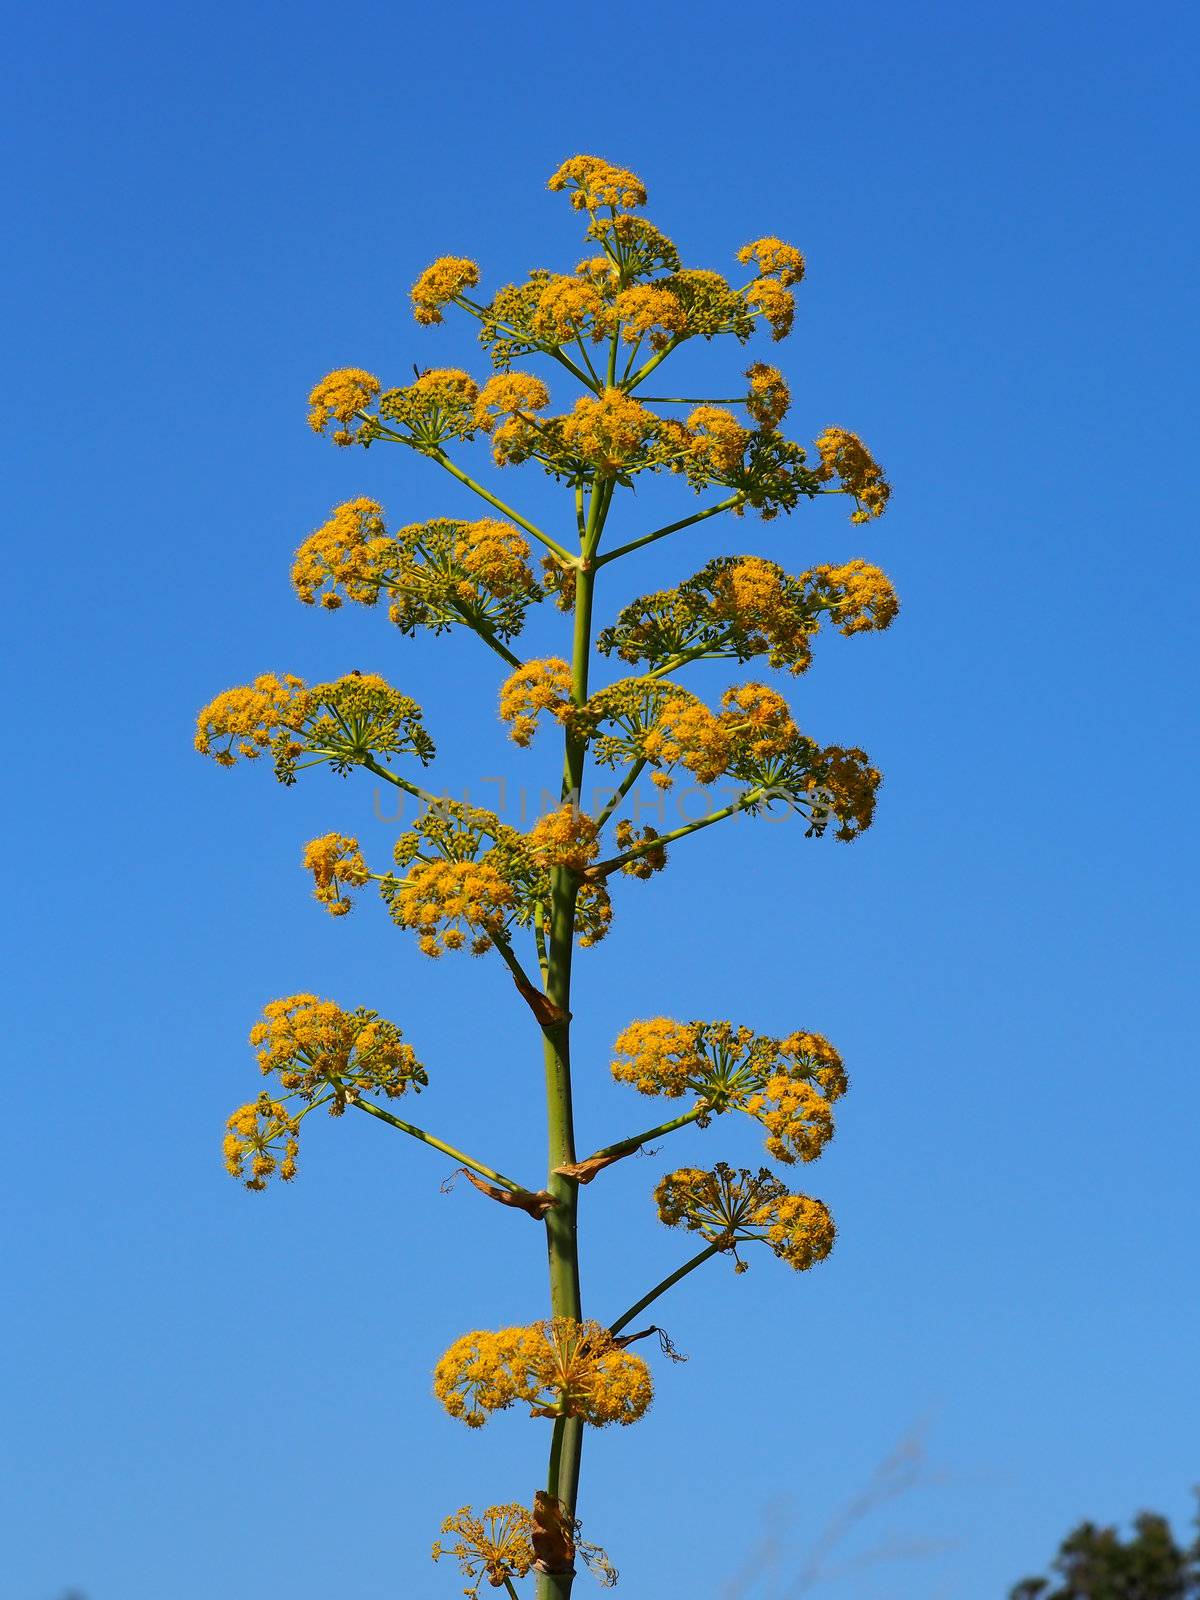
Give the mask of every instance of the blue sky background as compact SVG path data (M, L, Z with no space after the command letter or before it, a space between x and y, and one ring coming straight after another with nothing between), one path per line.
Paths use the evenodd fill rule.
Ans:
M395 1017L431 1067L423 1120L520 1175L540 1170L539 1049L496 961L427 963L373 906L338 924L311 903L297 853L314 832L355 831L378 860L394 832L365 783L319 774L286 792L264 771L219 772L190 751L196 707L261 670L382 670L421 701L443 751L436 778L456 793L498 773L536 794L555 769L550 747L516 753L491 713L498 672L473 639L398 639L382 616L303 610L286 582L291 550L342 498L375 494L397 521L474 512L465 491L400 451L336 452L305 429L306 391L330 367L358 363L401 383L412 365L481 364L467 328L417 329L406 290L433 255L476 254L490 286L579 255L576 219L543 183L564 156L590 150L635 167L689 262L726 269L743 240L776 231L809 254L795 337L780 350L801 439L836 421L864 434L896 484L888 518L856 531L833 500L771 524L707 525L611 570L605 608L735 549L803 565L865 554L893 573L905 610L888 635L824 642L792 696L805 729L867 747L888 774L876 828L852 848L745 821L679 846L668 877L622 886L612 940L578 963L580 1146L593 1147L653 1120L653 1107L607 1079L608 1042L635 1015L730 1016L769 1031L816 1027L840 1044L854 1079L833 1148L802 1179L832 1206L842 1233L832 1261L800 1279L766 1256L738 1279L722 1262L687 1280L659 1310L689 1365L658 1364L657 1405L641 1427L588 1441L582 1513L626 1574L624 1592L737 1600L985 1600L1042 1563L1077 1518L1122 1519L1146 1505L1186 1519L1197 1456L1196 1085L1185 983L1194 937L1195 336L1184 294L1194 286L1193 8L1169 4L646 6L620 0L601 9L294 5L34 7L8 19L8 449L9 1071L2 1158L9 1309L0 1331L6 1469L3 1600L389 1599L459 1592L425 1554L442 1516L462 1503L526 1497L542 1473L543 1433L513 1414L470 1436L435 1406L425 1374L455 1334L541 1314L544 1268L538 1231L445 1176L438 1159L363 1119L311 1123L296 1185L251 1197L221 1170L221 1121L259 1082L244 1036L264 1000L306 988ZM626 1162L585 1193L586 1310L610 1317L690 1252L648 1201L663 1160ZM903 1440L924 1459L839 1542L810 1586L813 1548ZM679 1136L663 1158L756 1164L762 1149L745 1120ZM677 365L721 394L747 358L728 343ZM675 484L646 489L618 526L633 535L688 500ZM559 515L552 484L519 478L507 490L546 517ZM529 632L529 654L557 648L552 613Z

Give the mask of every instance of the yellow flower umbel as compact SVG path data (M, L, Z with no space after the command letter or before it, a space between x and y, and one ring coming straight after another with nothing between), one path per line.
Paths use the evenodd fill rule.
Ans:
M354 672L336 680L307 688L299 677L265 675L251 685L223 692L199 713L195 749L230 767L239 755L255 758L269 747L273 750L276 776L284 784L294 783L298 767L327 763L338 773L398 754L414 754L423 764L432 759L436 749L422 722L420 705L391 687L380 675Z
M362 1007L348 1013L335 1003L305 992L269 1002L249 1035L263 1075L275 1074L283 1088L310 1102L328 1093L331 1114L340 1114L347 1104L365 1093L380 1093L394 1100L411 1086L418 1090L429 1081L411 1046L403 1042L401 1030L393 1023Z
M423 453L436 454L447 440L463 440L471 438L475 430L474 413L479 393L477 383L461 369L434 369L421 374L411 385L386 391L379 401L379 418L393 427L390 437ZM368 431L367 441L376 435Z
M434 1391L450 1415L480 1428L491 1414L521 1401L529 1405L531 1415L550 1418L577 1417L592 1425L630 1424L644 1415L652 1400L653 1387L648 1365L598 1323L555 1316L526 1327L512 1327L493 1332L477 1330L462 1336L441 1357L434 1372Z
M440 257L427 267L413 286L411 292L415 320L424 326L443 322L442 307L457 301L465 289L475 287L479 281L479 266L467 257Z
M344 597L369 606L375 603L379 593L381 568L394 542L387 536L381 505L370 499L361 497L335 507L327 521L306 539L297 551L292 570L292 582L302 602L311 606L317 601L328 610L340 608Z
M735 658L742 661L764 654L771 666L798 674L811 666L812 644L825 616L845 635L887 628L898 613L898 602L890 581L880 569L858 559L840 566L823 565L793 577L776 563L754 556L716 558L676 588L643 596L623 609L614 625L600 632L596 647L632 663L647 661L656 669L697 659Z
M628 1083L645 1095L677 1098L693 1093L703 1119L735 1108L751 1116L766 1129L766 1150L785 1163L815 1160L834 1133L833 1105L847 1090L847 1078L840 1055L823 1036L800 1030L780 1040L724 1021L682 1023L665 1017L632 1022L616 1039L611 1069L615 1081Z
M797 1271L806 1270L828 1256L832 1249L837 1229L822 1201L791 1193L765 1167L755 1174L744 1168L737 1172L724 1163L717 1163L714 1169L682 1168L664 1177L654 1191L660 1219L666 1226L680 1226L699 1233L719 1250L735 1253L740 1243L762 1242ZM736 1271L745 1270L745 1263L738 1261Z
M464 1575L472 1580L464 1592L468 1597L477 1597L480 1584L485 1578L491 1587L498 1588L513 1578L522 1579L534 1564L534 1553L531 1541L533 1522L530 1512L520 1504L509 1503L488 1507L477 1516L468 1504L443 1521L440 1533L453 1536L453 1542L448 1544L439 1539L432 1547L432 1559L436 1562L447 1556L456 1558Z
M265 1091L257 1101L242 1106L228 1118L223 1146L226 1169L249 1190L260 1191L266 1188L268 1178L277 1172L285 1182L294 1179L297 1170L299 1118L288 1113L283 1103L273 1099Z
M194 744L199 753L211 756L221 766L234 766L239 755L248 759L258 758L281 730L297 731L302 728L310 706L309 697L305 694L303 680L293 675L264 674L255 679L251 685L238 687L222 692L199 713Z
M510 724L510 738L522 748L529 745L536 730L538 717L544 712L550 712L561 720L572 704L572 675L570 665L559 657L525 662L513 672L501 688L499 717Z
M370 875L355 838L332 832L309 842L304 848L303 867L314 874L314 896L332 916L346 915L351 908L351 901L343 893L344 888L359 888L369 881Z
M747 370L746 375L750 382L750 390L746 403L747 410L759 427L766 429L776 429L790 407L790 390L780 371L774 367L758 361Z
M549 179L548 188L553 191L567 191L570 195L571 203L576 209L592 211L605 207L615 210L630 210L646 204L646 189L635 174L597 157L580 154L565 161Z
M503 931L517 904L517 889L493 867L485 862L417 862L389 895L389 909L396 924L417 932L420 950L434 959L445 951L459 950L470 942L472 953L482 954Z
M339 424L330 437L339 447L351 445L362 433L363 423L360 414L380 392L380 383L373 375L360 369L348 368L333 371L315 385L309 396L309 425L316 433L325 433L332 421Z
M847 430L830 426L815 442L822 463L815 474L820 482L829 482L836 478L840 480L843 492L849 493L855 499L856 509L851 516L851 522L862 523L881 516L886 509L891 490L882 470L859 437Z
M599 831L593 820L568 802L558 809L541 817L526 837L532 858L540 864L549 867L561 866L580 874L597 856L599 849Z
M503 372L495 375L481 388L475 407L475 424L478 429L492 435L494 461L500 466L520 464L536 451L542 430L536 414L546 409L550 397L548 388L542 380L525 373Z

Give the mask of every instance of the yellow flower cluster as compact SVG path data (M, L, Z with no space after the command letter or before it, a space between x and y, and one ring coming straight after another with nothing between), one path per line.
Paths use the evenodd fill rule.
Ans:
M742 466L751 436L728 410L716 406L704 405L695 409L688 418L686 426L690 435L690 454L703 479L735 473Z
M617 389L606 389L599 398L580 397L571 414L558 420L562 442L567 452L597 472L611 475L645 463L652 453L659 436L660 420L637 401Z
M717 1163L712 1171L686 1167L664 1176L654 1191L661 1221L668 1226L680 1226L699 1233L719 1248L736 1253L738 1243L762 1242L797 1271L805 1270L829 1256L837 1232L825 1204L808 1196L791 1194L765 1167L755 1174L745 1169L736 1172L724 1163Z
M760 276L775 278L783 287L789 287L801 281L805 270L804 256L798 249L774 237L764 237L742 247L737 253L737 260L744 265L755 261Z
M616 298L613 309L615 317L622 329L622 339L632 344L646 338L654 351L661 351L675 338L684 334L687 328L687 312L678 298L657 284L641 284L624 289Z
M415 319L419 324L429 325L443 322L442 307L455 301L464 289L475 287L479 281L479 266L469 258L449 257L439 258L423 271L412 288L411 293Z
M389 897L389 910L396 924L417 932L419 948L430 958L465 947L470 933L472 953L482 954L502 932L517 903L516 889L494 867L483 861L435 861L413 863L406 878L398 883Z
M469 439L475 431L474 413L479 394L478 386L468 373L459 369L431 369L418 377L412 384L385 392L379 402L379 416L403 430L402 441L423 452L436 452L447 439Z
M595 1426L633 1423L646 1413L654 1392L647 1362L625 1348L600 1323L556 1317L524 1327L512 1327L495 1331L477 1330L462 1336L441 1357L434 1372L434 1392L449 1413L472 1427L481 1427L491 1414L520 1401L528 1404L533 1417L577 1417Z
M351 910L351 900L343 894L343 888L358 888L367 883L371 877L355 838L332 832L308 842L303 853L303 868L313 873L315 883L314 896L333 916L345 915Z
M348 1103L365 1093L378 1092L395 1099L411 1085L418 1089L428 1082L425 1070L395 1024L362 1007L348 1013L335 1003L304 993L272 1001L264 1007L263 1020L255 1024L249 1035L263 1075L274 1073L284 1088L311 1102L324 1089L332 1090L331 1113L340 1114Z
M763 684L748 683L727 689L722 697L722 723L739 754L755 762L762 762L784 753L800 735L787 702L778 692Z
M311 704L302 679L287 673L281 679L273 674L263 674L247 686L239 686L221 693L199 713L194 744L199 753L211 756L221 766L234 766L239 755L255 760L261 755L281 728L296 730L302 728ZM225 743L213 748L214 742L224 739Z
M491 1587L500 1588L513 1578L522 1579L533 1566L534 1554L531 1540L533 1521L531 1513L519 1504L508 1503L488 1507L476 1516L468 1504L443 1521L440 1533L453 1536L454 1542L448 1545L440 1538L432 1546L432 1559L436 1562L448 1555L457 1559L463 1574L473 1580L463 1593L469 1597L477 1597L481 1580L486 1579Z
M815 442L821 463L815 474L821 483L839 479L844 490L855 498L856 510L851 517L851 522L862 523L884 514L891 490L882 470L860 438L848 430L830 426Z
M669 788L673 780L662 768L682 764L703 785L712 784L727 768L733 751L728 729L720 717L716 716L695 696L674 686L664 698L656 722L642 738L642 751L646 759L660 769L652 775L652 781L660 788Z
M195 748L225 766L235 765L238 754L254 759L270 744L274 751L276 776L287 785L295 781L298 758L307 753L311 764L327 762L340 774L379 755L414 754L425 764L435 755L434 743L422 725L420 705L392 688L380 675L354 672L336 680L306 688L300 678L263 676L249 686L223 692L199 713ZM226 741L214 750L214 740Z
M655 723L644 735L640 747L645 758L661 769L681 763L702 784L709 784L729 769L735 756L758 760L781 753L798 734L785 700L765 685L751 683L729 689L722 697L722 711L718 716L689 692L672 685L664 698ZM670 787L671 778L660 770L651 779L660 787Z
M664 869L667 863L667 853L664 845L655 843L660 837L655 829L648 825L639 832L634 829L632 822L622 819L617 822L615 829L615 838L618 851L622 853L641 845L653 846L623 865L621 871L626 875L643 881L651 877L656 872Z
M599 853L599 830L591 818L569 803L564 803L560 808L541 817L527 835L528 848L535 862L546 867L562 867L581 874Z
M605 255L594 264L596 273L614 276L621 285L659 270L674 274L680 270L680 259L674 243L654 225L645 219L625 213L614 216L593 218L586 232L586 237L599 243Z
M811 664L811 639L819 625L803 605L798 605L783 572L775 563L747 556L717 569L712 576L710 609L713 619L729 626L730 643L737 639L737 654L742 658L763 652L773 667L786 665L797 675Z
M836 621L838 631L847 636L867 631L880 631L889 627L899 612L899 600L890 581L881 569L860 559L855 559L839 566L825 564L817 566L804 575Z
M464 928L473 934L471 950L480 955L513 924L526 927L550 900L550 864L531 847L531 836L524 835L481 808L447 800L433 804L395 844L394 856L397 866L406 870L404 879L391 874L380 880L381 893L395 921L418 932L420 947L435 957L444 949L459 949L466 943ZM603 884L581 884L576 901L575 932L580 946L589 947L604 937L611 920L611 900ZM440 941L436 931L441 924L447 925Z
M501 688L499 713L501 720L511 723L510 738L521 747L528 747L535 733L538 717L544 712L551 712L561 720L572 705L572 674L570 665L562 658L547 658L526 662L512 673Z
M454 550L454 559L482 591L501 599L521 597L528 598L536 589L528 563L529 543L509 522L486 518L462 525Z
M341 447L351 445L362 431L362 422L355 417L380 391L380 383L373 375L360 369L348 368L331 372L314 386L309 396L309 424L315 433L324 433L333 420L341 425L331 434L333 442Z
M830 1043L818 1034L799 1031L779 1040L724 1021L682 1023L665 1017L632 1022L616 1039L611 1069L614 1080L630 1084L643 1094L676 1098L692 1092L710 1113L738 1109L757 1120L766 1130L766 1151L786 1163L815 1160L835 1131L832 1107L848 1087L842 1058Z
M785 337L792 329L795 305L792 287L803 279L805 265L804 258L799 250L773 237L767 237L749 243L737 252L737 259L744 264L755 262L759 275L746 291L745 298L772 328L772 338L777 341Z
M748 412L761 429L776 429L790 408L790 388L777 368L758 361L747 370L746 375L750 383L750 389L746 404Z
M754 314L749 310L746 297L733 288L721 274L707 269L681 269L663 282L663 286L679 299L686 313L686 329L688 337L699 336L708 339L731 333L741 342L745 342L754 331Z
M264 1092L258 1099L237 1109L227 1121L223 1149L226 1170L251 1190L260 1191L266 1188L268 1178L277 1172L285 1182L294 1178L297 1172L299 1117L290 1115L283 1104Z
M844 635L888 627L898 612L898 599L883 571L858 559L840 566L822 565L793 578L774 562L750 556L717 558L674 589L643 596L624 608L613 625L599 633L596 646L605 654L616 653L627 662L649 661L658 667L676 657L691 659L733 657L743 661L764 653L772 667L788 667L794 675L808 669L812 658L811 641L819 629L821 615L826 612Z
M840 822L834 837L849 842L870 827L874 816L877 791L882 779L881 771L872 765L865 751L858 747L827 746L820 754L820 758L808 776L805 787L812 801L813 831L822 832L829 814Z
M542 283L540 295L529 316L528 327L537 342L550 346L560 346L585 337L596 343L611 331L611 311L593 281L587 276L550 274Z
M594 156L579 155L566 160L549 179L548 188L554 192L565 191L570 193L571 203L576 209L593 211L602 206L617 210L630 210L645 204L646 191L638 176L627 170Z
M615 1080L633 1085L642 1094L678 1098L690 1090L702 1095L705 1091L708 1060L703 1048L703 1024L684 1024L664 1017L632 1022L617 1036L610 1070Z
M321 606L331 610L340 608L343 602L339 586L349 600L369 605L378 599L381 566L394 543L387 535L381 506L373 500L361 497L335 507L326 523L312 533L297 550L292 570L292 582L302 602L312 606L319 596Z
M772 278L759 278L745 292L746 302L755 308L772 330L772 339L777 342L788 336L792 329L795 311L794 295L777 280Z
M485 383L476 400L474 417L476 428L490 434L501 420L543 411L549 405L550 395L547 385L539 378L529 374L511 371L496 374Z

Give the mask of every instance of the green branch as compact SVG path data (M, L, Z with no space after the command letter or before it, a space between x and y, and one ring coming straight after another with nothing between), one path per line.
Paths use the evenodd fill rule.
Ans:
M602 827L619 807L647 764L646 758L638 758L630 767L625 777L610 801L604 808L596 821L597 831Z
M635 550L676 532L745 503L747 496L740 491L721 502L694 515L658 529L614 549L597 558L594 566L598 568Z
M429 805L437 805L441 798L411 782L375 760L374 756L369 756L360 764L367 770L400 788Z
M686 824L677 829L644 842L617 856L587 868L583 876L586 881L601 881L620 867L652 850L656 850L749 808L761 801L765 792L761 787L748 791L729 805L693 823Z
M352 1106L430 1146L453 1159L456 1163L469 1169L513 1193L524 1194L528 1192L524 1186L496 1171L422 1129L409 1123L369 1101L357 1099L347 1102Z
M616 1159L632 1154L652 1139L663 1136L693 1123L712 1111L712 1107L709 1102L701 1100L688 1112L636 1135L602 1148L585 1159L589 1161L609 1157Z
M475 493L531 535L567 564L574 565L577 561L568 551L480 484L454 462L440 449L424 453Z
M616 1335L655 1300L679 1281L726 1247L718 1242L711 1244L658 1284L634 1304L613 1323L609 1327L609 1333Z

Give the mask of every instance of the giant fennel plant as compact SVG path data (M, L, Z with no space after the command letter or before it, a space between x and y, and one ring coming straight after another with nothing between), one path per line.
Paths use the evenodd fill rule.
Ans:
M317 900L338 917L369 884L426 955L493 952L508 967L544 1056L548 1178L535 1190L398 1115L395 1105L426 1082L426 1071L394 1022L305 993L271 1001L249 1036L268 1087L228 1119L225 1163L252 1191L295 1176L301 1126L312 1112L361 1112L421 1141L466 1173L484 1194L533 1217L546 1233L550 1313L523 1326L465 1331L437 1362L432 1386L445 1409L472 1429L519 1404L548 1427L545 1484L524 1498L447 1516L433 1554L457 1558L473 1595L484 1582L513 1596L530 1575L542 1600L569 1595L580 1557L606 1582L616 1577L601 1550L580 1538L577 1491L586 1429L638 1421L653 1397L650 1367L634 1345L659 1329L633 1327L658 1296L711 1258L760 1243L797 1271L829 1255L835 1227L822 1202L791 1190L770 1170L682 1167L663 1176L654 1193L661 1222L697 1235L700 1251L609 1323L584 1317L576 1233L581 1191L608 1166L679 1129L739 1112L761 1124L769 1156L788 1167L821 1154L847 1080L837 1049L803 1028L779 1039L724 1020L633 1019L614 1041L614 1079L680 1109L650 1128L593 1150L575 1134L570 1055L573 953L609 932L612 882L656 875L676 842L738 814L788 807L805 817L807 835L853 840L870 825L880 775L859 747L825 746L801 732L783 695L758 679L735 683L710 707L682 682L691 662L725 660L803 673L822 624L849 635L888 627L898 609L888 578L862 558L792 574L767 556L722 556L670 588L640 596L594 633L593 602L604 570L658 541L725 513L772 519L821 494L847 495L855 525L883 514L890 486L860 438L828 426L810 454L780 431L791 400L781 372L755 360L733 398L646 396L645 384L687 342L788 335L805 260L790 243L762 237L736 251L742 282L682 264L674 243L638 213L647 198L638 177L597 157L574 156L548 182L570 199L591 253L569 274L540 269L484 298L475 261L444 256L423 272L410 293L417 323L440 324L449 307L474 319L494 373L481 383L461 369L433 369L394 389L360 368L332 372L311 391L309 424L342 448L400 445L433 463L487 503L487 517L390 527L379 503L361 497L339 506L297 551L292 576L300 601L330 609L383 602L399 631L469 629L504 663L498 710L519 747L553 730L563 745L561 804L523 832L485 809L439 797L416 780L436 752L417 703L378 675L352 672L330 683L267 675L218 695L199 715L196 748L224 766L269 755L282 783L321 763L344 775L359 768L415 797L424 808L386 863L369 864L356 839L332 831L304 849ZM500 469L536 464L563 488L563 519L547 532L473 477L451 451L483 434ZM613 504L646 473L673 474L704 501L675 522L605 547ZM651 785L726 783L729 802L663 833L623 816L643 775ZM529 608L549 599L562 615L563 656L525 660L515 650ZM587 760L614 773L606 805L593 815L580 804ZM571 384L573 403L553 412L546 374ZM601 687L592 682L597 653L615 668Z

